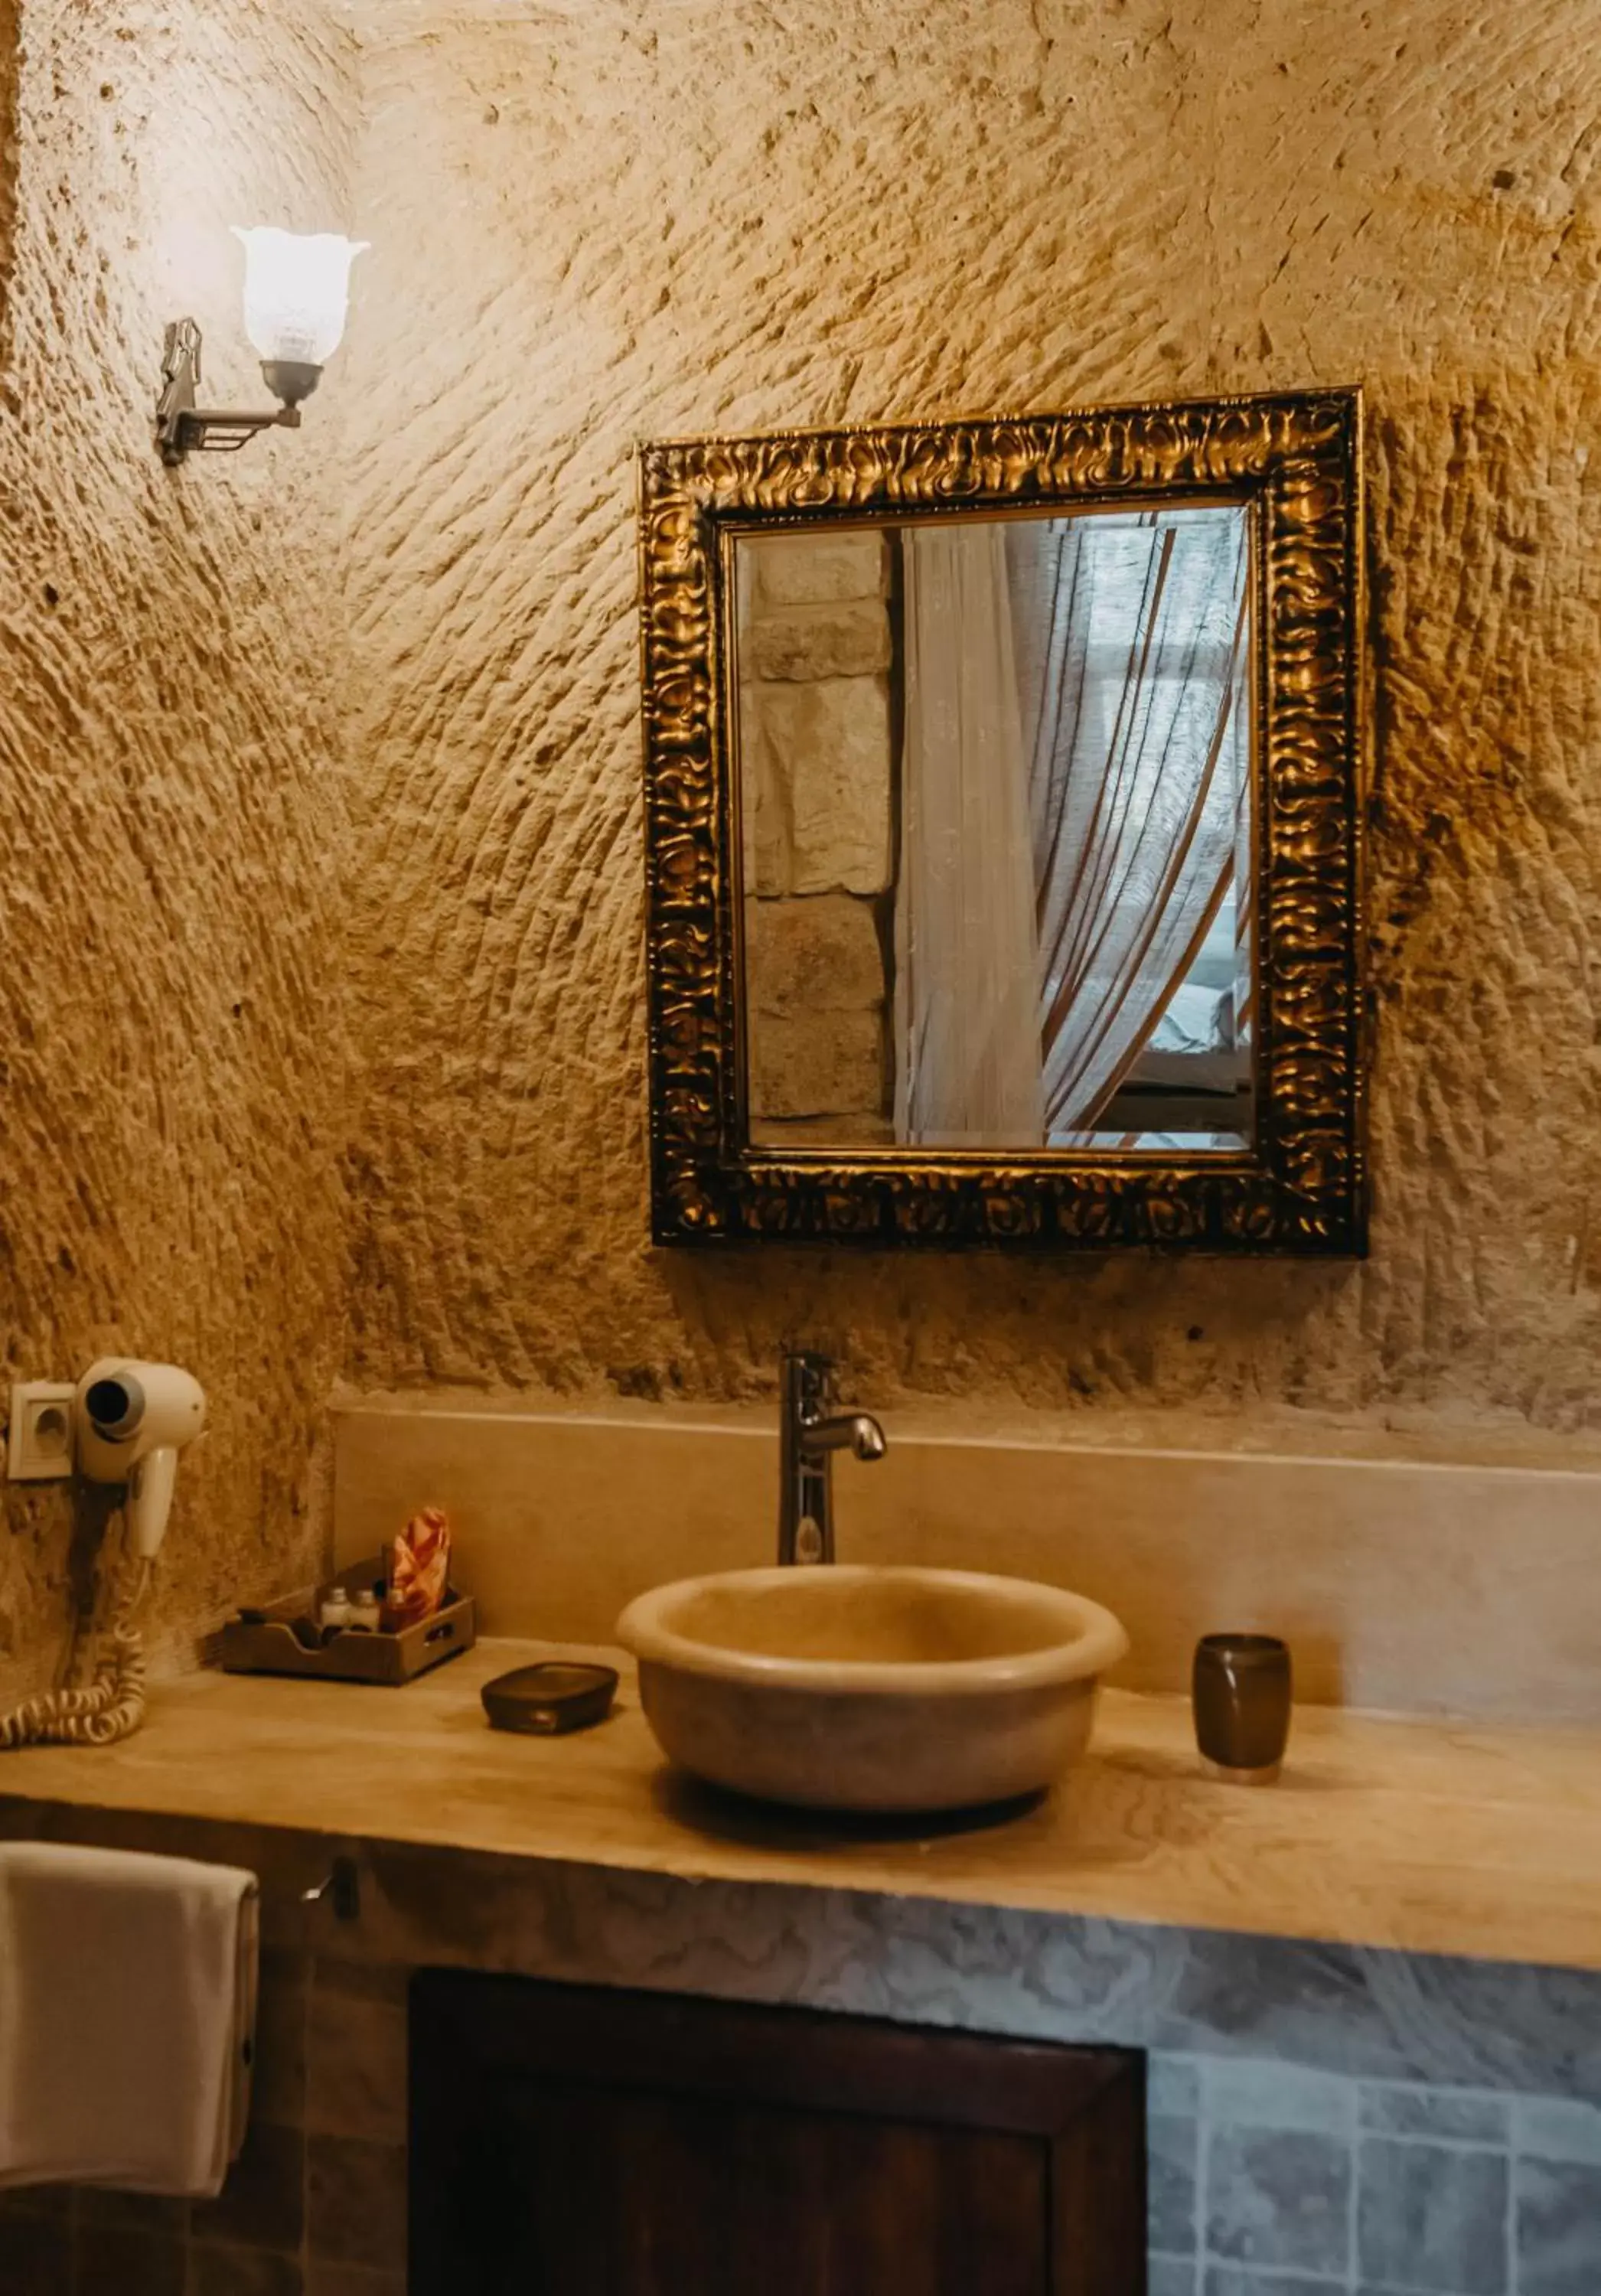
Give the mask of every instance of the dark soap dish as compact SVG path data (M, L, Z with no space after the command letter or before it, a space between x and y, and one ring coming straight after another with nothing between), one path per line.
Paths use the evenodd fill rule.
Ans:
M484 1685L480 1693L491 1726L528 1734L562 1735L597 1724L608 1717L620 1680L616 1670L599 1665L563 1661L545 1661L519 1668Z

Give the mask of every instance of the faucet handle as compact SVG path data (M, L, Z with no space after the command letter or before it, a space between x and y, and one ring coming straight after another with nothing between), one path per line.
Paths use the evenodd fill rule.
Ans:
M796 1349L784 1350L782 1361L783 1389L786 1407L802 1418L825 1411L833 1389L833 1375L836 1365L833 1358L814 1350Z

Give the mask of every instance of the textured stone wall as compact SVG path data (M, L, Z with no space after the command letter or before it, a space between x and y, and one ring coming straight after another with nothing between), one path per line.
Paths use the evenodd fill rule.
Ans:
M330 431L310 416L302 438L166 473L150 444L164 322L191 309L207 329L212 403L262 396L240 323L234 221L344 222L357 115L354 43L316 0L25 0L20 27L0 8L17 110L15 239L0 241L8 339L0 447L4 609L0 613L0 1377L72 1377L104 1349L179 1359L210 1390L213 1431L185 1461L152 1621L170 1632L309 1560L312 1446L337 1357L344 1270L339 1162L347 1075L333 946L344 808L337 717L337 455ZM69 1615L70 1505L65 1487L0 1485L0 1700L54 1662Z
M284 1829L13 1803L0 1812L7 1833L247 1865L262 1881L264 1956L250 2132L218 2200L203 2203L50 2186L0 2194L0 2261L26 2296L405 2296L408 1979L449 1969L772 2005L1053 2044L1140 2048L1147 2054L1149 2296L1594 2296L1601 2251L1601 1980L1593 1973L944 1904L916 1896L698 1879L415 1846L354 1844L360 1918L348 1924L298 1898L329 1873L328 1840Z
M1348 2076L1249 2054L1159 2050L1147 2059L1149 2296L1195 2296L1198 2273L1217 2296L1370 2296L1377 2288L1427 2290L1434 2296L1579 2296L1593 2285L1601 2205L1601 2109L1571 2096ZM14 2287L53 2296L100 2296L107 2289L193 2289L197 2296L405 2296L406 2219L412 2165L406 2148L408 1965L278 1948L263 1956L251 2120L242 2154L218 2200L201 2202L48 2185L0 2193L0 2243ZM737 1971L742 1990L792 1992L798 1923L777 1966ZM639 1918L624 1883L613 1883L612 1932ZM917 2005L923 2016L949 2017L949 1992ZM1260 1996L1261 1947L1251 1939L1252 1997ZM720 1943L729 1961L750 1936L749 1925ZM694 1948L703 1954L704 1909L697 1906ZM858 1960L864 1941L859 1920L850 1926ZM869 1996L875 2014L901 2005Z
M364 225L380 243L363 359L373 421L352 464L367 893L361 917L363 1032L375 1057L358 1167L361 1264L349 1372L367 1385L447 1381L719 1393L766 1384L781 1336L800 1332L848 1351L876 1395L925 1388L1003 1402L1507 1413L1556 1425L1597 1420L1597 873L1601 850L1601 460L1590 455L1601 406L1601 55L1593 0L1531 0L1507 11L1419 0L1361 11L1199 0L780 0L449 7L369 10ZM1357 1267L652 1254L646 1238L633 443L642 437L1356 380L1370 390L1378 758L1372 810L1375 1257Z
M6 539L0 698L0 1375L65 1374L111 1346L183 1357L213 1390L215 1433L185 1465L157 1616L171 1628L309 1562L316 1417L340 1355L346 1242L356 1247L345 1374L355 1382L714 1395L761 1390L785 1335L834 1346L875 1398L943 1392L989 1407L1154 1406L1257 1426L1280 1408L1591 1426L1598 1316L1597 882L1601 597L1596 527L1601 62L1584 0L1474 14L1431 0L1364 16L1217 0L1204 9L818 0L363 7L361 54L319 0L30 0L0 9L1 295L6 367L0 470ZM653 1253L646 1242L633 443L648 435L1356 378L1371 390L1377 763L1373 807L1375 1256L1365 1268ZM300 436L169 477L146 433L160 324L186 305L207 324L214 396L254 395L224 223L238 213L371 232L355 345ZM49 1655L68 1605L65 1495L5 1489L0 1655L8 1689ZM346 984L368 1072L354 1118L346 1104ZM348 678L333 524L343 511L356 674Z

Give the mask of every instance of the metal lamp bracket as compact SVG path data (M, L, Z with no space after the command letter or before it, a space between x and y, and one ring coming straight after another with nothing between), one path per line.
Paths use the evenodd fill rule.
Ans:
M270 388L283 403L275 412L260 413L206 409L197 404L201 378L202 339L198 324L187 317L167 326L163 359L163 386L156 412L156 445L164 463L173 468L182 463L191 452L237 453L261 431L275 428L301 428L300 403L316 388L322 369L313 365L278 361L266 363L263 371Z

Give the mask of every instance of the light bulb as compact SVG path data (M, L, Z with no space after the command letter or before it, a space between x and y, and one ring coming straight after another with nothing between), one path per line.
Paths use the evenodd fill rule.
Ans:
M351 267L356 258L368 245L335 234L298 234L273 227L234 227L246 251L244 298L246 332L263 361L321 368L338 348L345 330Z

